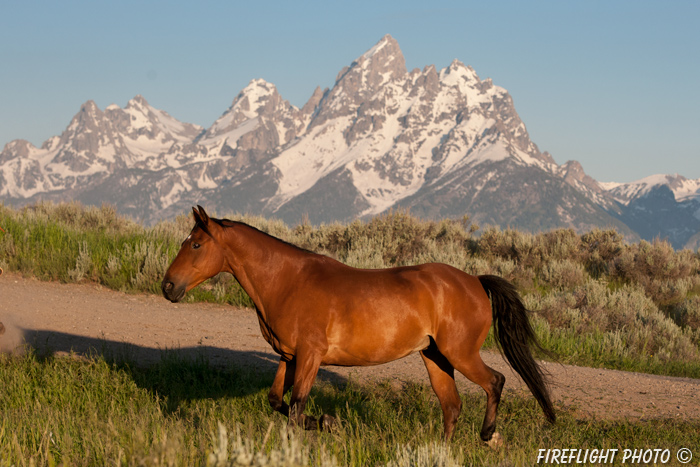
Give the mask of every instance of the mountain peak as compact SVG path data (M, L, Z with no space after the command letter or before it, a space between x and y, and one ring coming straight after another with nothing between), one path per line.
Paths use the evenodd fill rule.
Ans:
M569 160L558 168L559 175L570 185L574 187L578 184L580 184L596 193L602 193L604 190L597 181L585 173L582 165L577 160ZM548 153L544 153L547 157L552 158Z
M387 34L370 49L352 63L350 67L341 72L341 78L354 72L361 75L361 80L374 88L389 81L401 78L407 73L405 60L398 43L393 37Z
M260 119L277 119L282 118L287 114L298 110L282 98L275 85L259 78L251 80L247 86L235 97L230 107L212 125L198 141L206 146L219 145L228 140L229 146L233 145L235 141L246 133L255 130L260 123Z
M328 92L328 89L322 90L318 85L314 91L312 95L306 103L301 110L303 114L311 114L316 108L322 99L325 93Z
M681 201L694 198L700 198L700 179L693 180L677 174L656 174L628 183L613 183L613 182L602 184L604 188L608 191L621 203L626 205L636 198L643 196L650 191L660 186L667 186L673 193L677 201Z
M80 111L84 113L93 114L100 110L99 109L95 102L92 100L87 100L81 107Z
M128 101L127 105L126 105L125 109L136 108L150 107L149 103L146 100L142 95L139 94L135 96L135 97Z
M89 127L94 127L99 125L99 121L103 118L103 113L92 99L87 101L81 105L80 110L73 118L67 130L75 131L79 128L84 128L86 124Z
M465 64L457 59L456 59L444 70L444 74L453 74L462 77L465 81L472 82L480 83L481 81L475 70L470 66L465 65Z
M257 78L250 81L248 85L239 93L236 99L238 99L246 95L251 102L257 102L262 97L278 94L276 86L261 78Z
M8 156L5 159L9 160L10 159L9 155L12 154L20 158L26 158L33 152L31 151L36 149L33 144L26 140L22 139L17 139L7 143L3 150L0 154ZM4 162L4 158L0 157L0 161Z
M362 55L363 59L367 60L372 58L386 48L386 52L389 52L389 55L402 55L398 42L394 39L391 35L387 34L371 48Z
M283 100L275 85L259 78L251 80L247 86L236 96L231 106L224 115L228 113L239 114L245 117L245 119L250 119L275 110L278 106L282 104ZM240 115L237 119L241 119Z

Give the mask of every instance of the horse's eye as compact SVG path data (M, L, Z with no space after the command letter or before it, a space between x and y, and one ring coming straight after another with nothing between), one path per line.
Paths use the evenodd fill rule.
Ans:
M192 246L193 249L199 249L201 245L197 243L193 243Z

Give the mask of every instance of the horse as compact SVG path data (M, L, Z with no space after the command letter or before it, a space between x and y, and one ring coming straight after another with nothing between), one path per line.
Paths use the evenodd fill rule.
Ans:
M461 408L461 402L454 379L455 369L485 390L488 403L479 437L486 443L502 440L495 430L497 411L506 377L484 363L479 352L493 322L496 341L509 364L523 379L551 423L556 419L543 371L532 356L531 347L539 347L524 306L514 286L503 278L489 275L473 276L446 264L434 263L384 269L356 269L329 257L306 250L276 238L242 222L211 218L200 205L193 209L195 225L166 272L161 285L164 297L174 303L180 301L187 292L204 281L222 272L231 273L253 301L263 337L281 358L268 396L270 407L288 417L288 424L311 430L331 430L336 422L334 417L324 414L317 419L303 413L320 366L365 366L386 363L419 351L427 370L431 385L442 407L445 440L451 440ZM291 387L293 391L288 405L283 398Z

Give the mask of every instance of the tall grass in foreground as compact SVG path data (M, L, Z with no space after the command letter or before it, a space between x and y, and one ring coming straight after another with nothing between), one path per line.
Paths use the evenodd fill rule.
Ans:
M580 235L567 228L534 235L513 230L487 228L476 237L477 228L465 220L422 221L400 211L365 221L317 226L302 224L291 228L280 221L236 214L228 218L242 221L289 242L332 257L356 267L377 268L436 261L450 264L471 274L497 274L515 283L533 311L538 334L563 362L700 378L700 254L688 250L676 251L665 241L626 243L615 230L596 230ZM0 205L0 224L8 233L0 235L0 267L45 279L69 282L93 281L121 291L160 293L159 284L165 270L193 225L192 217L184 215L147 229L118 215L112 206L84 207L78 204L41 203L18 210ZM252 307L250 299L230 275L220 275L188 293L188 301L204 300Z
M107 361L103 358L57 358L30 353L22 357L0 355L0 408L0 466L58 465L75 466L110 465L214 466L229 465L341 465L356 466L391 465L396 467L445 465L534 465L539 449L554 448L606 449L670 449L674 454L681 447L700 446L700 423L676 420L638 422L578 420L561 407L557 425L548 425L534 401L511 392L501 402L498 430L506 439L506 447L495 452L478 440L485 404L482 392L463 394L463 408L452 443L441 444L442 415L431 389L414 383L397 392L390 384L369 385L317 383L307 404L310 414L330 413L341 419L340 429L332 433L285 431L286 418L268 408L267 392L273 376L242 368L219 369L202 360L185 360L169 351L160 363L147 368L125 362Z

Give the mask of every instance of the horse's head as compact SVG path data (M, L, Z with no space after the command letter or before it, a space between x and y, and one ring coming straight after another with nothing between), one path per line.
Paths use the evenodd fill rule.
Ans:
M220 236L222 227L216 222L211 220L203 208L199 206L193 209L195 225L190 234L184 241L177 255L169 267L163 279L161 287L165 298L175 303L179 301L184 297L185 293L206 280L221 272L224 262L224 254L218 240Z

